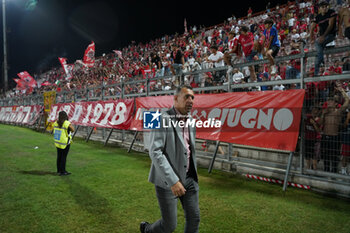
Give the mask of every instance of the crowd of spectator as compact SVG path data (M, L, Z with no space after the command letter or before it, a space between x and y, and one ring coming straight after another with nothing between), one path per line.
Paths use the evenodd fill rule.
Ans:
M350 33L350 14L348 0L325 1L311 0L302 0L271 8L270 3L266 7L266 11L255 14L250 7L246 17L238 19L233 15L220 25L208 28L192 26L183 34L167 35L144 44L134 42L117 53L110 53L96 59L93 67L87 68L80 62L76 62L72 74L72 79L66 80L66 76L61 66L36 76L39 84L46 81L51 84L37 88L33 92L40 93L50 90L58 92L73 90L86 96L85 87L97 88L88 93L89 97L100 97L104 95L105 99L115 98L123 91L118 84L124 83L124 94L145 93L147 87L145 82L128 84L129 81L136 81L159 77L159 79L150 81L150 91L158 91L173 90L179 82L179 75L182 75L183 81L194 87L222 86L228 84L255 83L300 78L301 70L300 58L287 61L276 61L275 57L297 54L302 52L317 51L317 57L305 59L305 77L312 77L350 73L350 58L348 52L324 56L323 52L325 48L349 45ZM305 123L307 168L317 169L317 163L324 154L324 171L337 172L338 162L341 161L342 173L346 174L347 159L350 155L350 114L346 114L349 101L350 86L347 81L338 82L323 81L305 83L306 94L305 101L308 114ZM299 84L258 85L234 91L251 91L282 90L300 88ZM234 64L254 61L267 58L267 63L248 67L234 68ZM187 72L225 67L220 70L191 74ZM14 91L7 94L9 96L23 95L20 91ZM99 88L102 83L105 87L104 92Z
M238 19L233 15L222 24L209 28L192 26L183 34L177 34L160 38L145 44L132 42L129 46L122 49L120 55L116 53L110 53L96 59L94 67L88 68L76 61L71 80L65 80L66 75L61 67L54 68L47 72L34 76L39 81L39 87L34 92L39 93L49 90L63 91L78 90L94 86L117 84L148 78L167 76L165 78L150 82L150 90L155 91L172 89L179 83L176 75L192 71L217 67L266 58L270 63L251 67L244 67L240 69L238 75L232 68L184 76L184 81L194 87L201 87L223 85L230 83L258 82L272 80L300 78L300 59L275 64L274 60L275 56L282 56L300 53L301 47L306 51L314 50L313 38L315 34L310 26L317 18L319 4L317 0L307 0L303 1L289 2L285 5L271 8L269 3L266 7L266 11L254 14L249 7L246 17ZM322 60L316 62L317 66L313 71L321 69L317 75L324 75L322 65L328 74L341 73L349 70L349 63L348 54L344 54L337 57L327 57L326 61ZM146 92L146 82L133 85L125 85L125 94ZM279 85L271 87L250 88L246 90L281 90L295 87ZM103 94L107 96L119 96L121 88L110 87ZM346 4L339 0L328 8L334 7L334 12L340 11ZM332 40L330 46L348 44L348 38ZM309 58L307 73L311 72L315 62ZM21 95L24 91L18 91L9 92L7 96ZM52 85L40 86L45 80ZM315 27L316 32L320 27Z

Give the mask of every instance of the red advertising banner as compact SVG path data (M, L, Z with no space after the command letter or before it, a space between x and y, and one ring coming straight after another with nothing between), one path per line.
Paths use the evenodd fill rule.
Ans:
M0 107L0 122L13 123L22 124L33 125L40 116L40 113L43 108L42 106L38 105L33 105L31 106L16 106L4 107Z
M59 112L63 110L68 114L69 121L73 124L92 127L114 128L119 129L129 129L132 120L132 116L134 109L134 99L126 99L124 100L101 101L89 102L67 103L56 104L52 105L48 121L53 122L57 120Z
M194 101L193 109L191 114L194 119L203 121L211 119L218 120L222 123L220 128L210 127L206 127L197 128L197 138L220 141L251 146L289 151L294 151L298 140L301 113L305 91L303 90L289 90L287 91L242 92L218 94L210 94L196 95ZM143 130L143 111L155 111L161 108L161 112L173 106L173 96L161 96L159 97L145 97L136 99L136 113L130 128L133 130Z

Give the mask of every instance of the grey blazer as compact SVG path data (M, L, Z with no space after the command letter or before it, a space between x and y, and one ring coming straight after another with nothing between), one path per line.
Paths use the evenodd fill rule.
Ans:
M165 189L169 189L176 183L180 181L184 184L186 178L187 162L187 153L183 137L182 130L179 126L175 127L172 125L167 128L163 128L163 121L161 120L162 127L159 129L153 129L150 133L150 140L149 155L152 161L152 163L149 175L149 181L154 184ZM195 181L198 182L195 149L195 127L189 127L191 156L195 171ZM167 116L176 116L175 108L172 108L164 113L163 113L162 117ZM176 119L172 118L173 122Z

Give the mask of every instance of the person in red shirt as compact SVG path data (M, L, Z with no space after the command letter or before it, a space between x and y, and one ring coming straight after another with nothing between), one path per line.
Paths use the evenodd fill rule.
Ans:
M236 58L241 56L240 55L238 52L238 38L236 37L236 33L233 31L232 30L229 34L228 49L228 53L227 51L224 55L224 59L225 63L229 66L232 66L232 62L231 64L232 58L234 59L233 62L238 59Z
M248 18L251 17L252 13L252 11L251 7L249 7L247 16Z
M280 31L279 29L279 33L280 39L281 44L283 44L283 42L286 38L285 31L283 27Z
M313 107L311 111L311 114L307 114L306 120L305 123L305 153L306 163L307 169L312 169L316 170L317 168L317 162L320 158L320 149L321 131L320 116L319 118L320 113L320 109L317 107Z
M334 72L337 74L342 74L342 68L340 64L340 62L341 61L337 60L335 62L334 68Z
M258 39L255 39L254 44L253 51L256 51L257 54L255 55L254 60L258 60L260 56L261 60L263 57L263 55L262 55L264 51L263 52L264 47L264 43L265 37L263 33L259 30L258 31L256 35L258 36Z
M244 26L243 25L240 29L240 35L238 39L238 41L241 47L246 59L248 62L253 61L254 57L255 56L257 52L253 50L254 44L254 35L250 32L248 27Z
M308 27L308 26L305 20L302 19L302 21L299 29L301 30L299 31L307 31Z
M257 56L257 51L254 50L254 35L250 32L248 27L246 26L242 26L240 29L240 35L238 39L238 43L239 43L245 56L246 61L249 62L253 61L255 56L256 54ZM255 71L253 66L249 66L250 75L252 78L256 77Z

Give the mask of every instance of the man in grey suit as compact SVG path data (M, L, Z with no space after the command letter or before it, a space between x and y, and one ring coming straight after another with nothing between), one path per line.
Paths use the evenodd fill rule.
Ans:
M176 89L174 97L174 107L162 114L165 122L168 122L168 127L162 127L158 130L153 129L150 134L150 146L149 153L152 163L148 180L154 184L162 218L152 224L143 221L140 225L140 231L143 233L170 233L175 231L177 223L177 203L179 199L184 210L186 222L185 227L185 233L198 233L200 219L198 195L199 190L196 161L195 148L195 128L189 125L182 127L177 124L181 121L186 121L192 119L189 115L193 105L194 93L190 86L181 86Z

